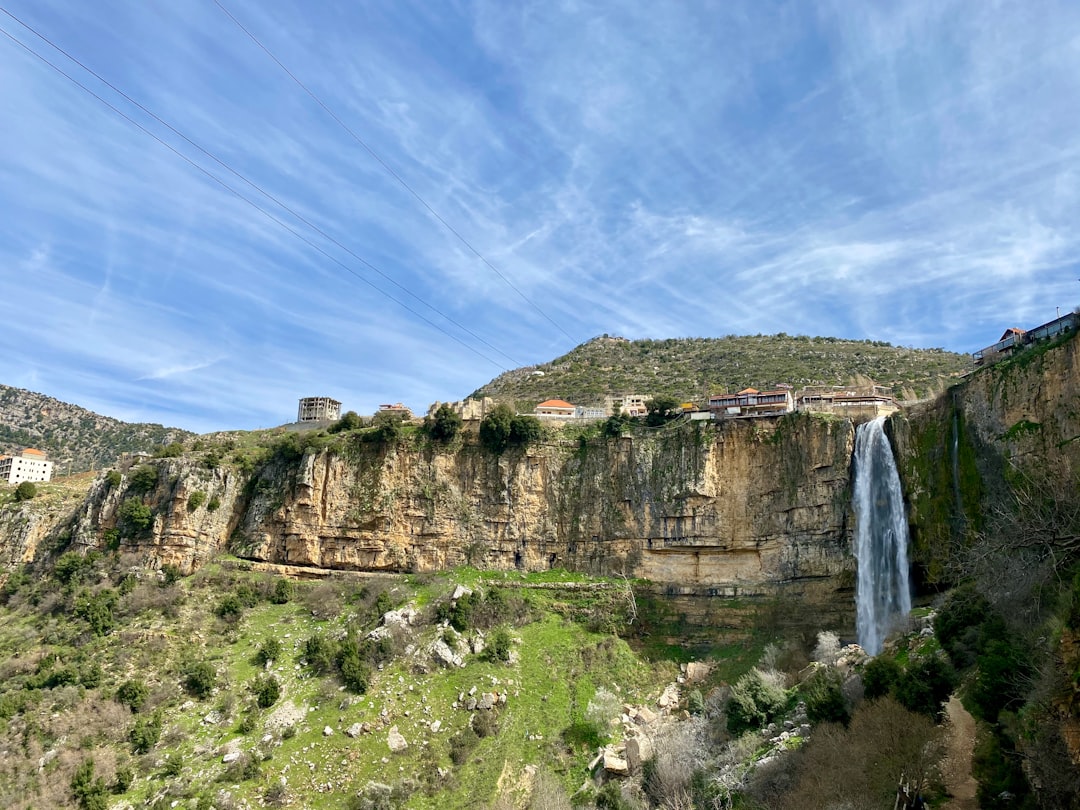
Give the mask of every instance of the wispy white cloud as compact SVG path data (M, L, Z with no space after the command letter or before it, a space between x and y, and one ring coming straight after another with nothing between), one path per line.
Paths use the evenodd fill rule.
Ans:
M509 288L211 4L96 4L92 10L55 0L19 0L11 9L332 237L321 236L68 62L64 66L157 135L345 265L336 264L5 40L0 40L0 278L6 308L35 314L0 335L0 378L123 416L205 429L267 425L291 418L296 397L326 391L360 412L399 398L416 407L465 395L512 362L542 362L601 332L654 337L778 331L862 337L970 350L1007 324L1031 324L1077 301L1080 123L1068 100L1080 91L1080 10L1053 0L1024 5L916 1L899 5L712 3L613 6L607 3L378 4L359 9L236 0L228 6L398 174L530 300ZM435 309L410 298L347 251L362 257ZM382 294L398 298L435 327Z

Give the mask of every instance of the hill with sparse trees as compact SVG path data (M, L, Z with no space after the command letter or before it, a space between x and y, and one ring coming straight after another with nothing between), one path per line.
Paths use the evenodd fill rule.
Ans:
M112 465L119 454L126 452L151 452L157 447L193 437L191 432L149 423L127 423L45 395L0 384L0 454L16 452L27 446L45 451L62 471L82 471Z
M895 346L885 342L849 340L826 337L779 335L728 336L721 338L678 338L659 340L633 340L605 335L592 339L551 362L505 372L474 392L473 397L490 396L528 409L553 395L581 405L598 404L607 394L665 395L696 402L710 395L753 387L763 390L783 383L799 388L811 385L843 385L872 382L892 387L897 397L909 400L929 397L953 382L970 367L970 356L937 348L923 349Z

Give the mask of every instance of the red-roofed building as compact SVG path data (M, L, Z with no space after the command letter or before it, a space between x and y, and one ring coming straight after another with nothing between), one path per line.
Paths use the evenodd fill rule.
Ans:
M575 417L575 406L572 404L560 399L550 399L539 404L534 408L534 413L537 417L542 418L570 419Z

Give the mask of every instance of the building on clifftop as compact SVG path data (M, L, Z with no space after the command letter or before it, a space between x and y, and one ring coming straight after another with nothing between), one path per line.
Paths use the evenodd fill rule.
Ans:
M308 397L299 399L297 422L335 421L341 419L341 402L328 397Z

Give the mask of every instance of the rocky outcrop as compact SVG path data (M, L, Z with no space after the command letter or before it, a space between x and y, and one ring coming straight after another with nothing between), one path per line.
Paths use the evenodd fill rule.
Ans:
M597 574L648 578L676 597L755 596L793 587L833 593L850 581L853 564L849 550L849 469L854 430L850 421L794 413L786 417L710 424L677 423L651 434L582 441L555 440L495 457L468 439L450 451L418 441L384 445L355 441L336 448L272 458L249 476L225 464L214 469L191 457L151 461L158 472L156 487L145 493L133 493L131 470L119 481L98 478L71 524L71 541L80 547L96 547L119 534L122 548L158 565L170 564L187 573L225 549L248 559L286 565L361 571L419 571L444 569L467 563L490 569L537 570L560 567ZM153 525L140 535L127 531L118 514L132 497L153 508Z

